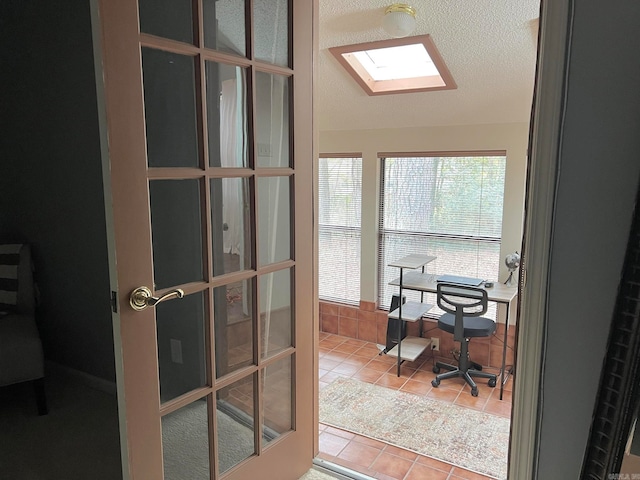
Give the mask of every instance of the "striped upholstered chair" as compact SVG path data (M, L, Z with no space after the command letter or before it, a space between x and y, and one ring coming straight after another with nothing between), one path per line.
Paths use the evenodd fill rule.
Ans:
M2 244L0 248L0 387L23 382L33 382L39 415L47 414L47 405L44 386L44 362L42 345L35 320L36 288L33 279L33 271L30 246L25 244Z

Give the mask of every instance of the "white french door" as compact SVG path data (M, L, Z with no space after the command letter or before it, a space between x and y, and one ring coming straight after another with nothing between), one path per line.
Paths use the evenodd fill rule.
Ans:
M312 173L313 169L312 82L314 11L318 4L304 0L138 0L98 0L115 233L122 359L121 384L127 468L131 479L297 479L310 467L314 452L314 354Z

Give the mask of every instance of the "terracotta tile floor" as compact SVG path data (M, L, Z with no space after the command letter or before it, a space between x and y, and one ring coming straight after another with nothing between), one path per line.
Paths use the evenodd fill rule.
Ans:
M491 389L482 378L478 380L479 396L473 397L461 378L443 381L438 388L432 388L431 381L435 375L432 371L432 361L431 352L426 352L414 362L406 362L402 365L400 379L396 374L396 358L380 355L376 344L337 335L321 333L319 348L319 368L320 390L338 377L350 377L392 389L396 389L509 418L511 413L512 383L511 378L505 385L503 399L499 400L499 385ZM477 480L490 478L432 458L401 449L385 443L325 425L320 424L319 431L320 458L381 480ZM441 359L451 363L451 357Z

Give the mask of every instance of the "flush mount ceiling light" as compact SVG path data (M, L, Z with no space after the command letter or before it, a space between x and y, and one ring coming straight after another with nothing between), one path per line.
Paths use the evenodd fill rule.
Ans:
M383 29L391 36L395 38L402 38L412 33L415 28L416 22L416 12L414 8L407 4L394 4L386 8L382 25Z

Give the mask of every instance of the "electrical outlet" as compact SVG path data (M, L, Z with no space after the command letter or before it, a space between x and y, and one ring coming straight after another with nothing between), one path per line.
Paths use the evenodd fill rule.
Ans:
M431 337L431 349L434 351L440 351L440 339L437 337Z
M271 145L267 143L258 143L258 156L267 157L271 157Z
M179 364L183 364L182 348L182 344L180 340L176 339L170 339L170 343L171 357L172 362Z

